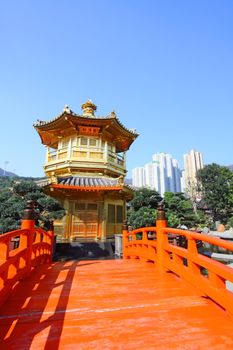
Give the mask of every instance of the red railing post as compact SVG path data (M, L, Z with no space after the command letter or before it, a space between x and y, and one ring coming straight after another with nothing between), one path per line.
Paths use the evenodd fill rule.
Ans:
M29 231L28 232L26 238L22 243L23 247L27 248L27 254L26 261L27 271L26 275L28 276L30 274L32 265L32 250L34 231L35 227L34 212L34 205L33 201L27 201L27 206L24 212L23 218L21 222L21 229L25 229Z
M51 263L52 261L52 260L54 252L54 224L52 220L50 221L49 222L48 232L49 234L51 239L50 243L51 243L50 260Z
M122 235L123 242L122 247L123 258L127 257L126 256L126 245L128 241L128 228L126 220L125 222L124 220Z
M164 244L166 241L167 237L164 233L162 229L162 228L167 227L167 223L165 215L164 205L161 202L158 206L157 211L156 229L157 237L157 258L158 266L161 268L165 267L164 264L165 255L164 248Z
M197 257L198 253L196 242L196 240L189 236L188 237L188 243L187 247L188 253L188 268L193 275L193 276L197 276L197 280L199 278L200 272L200 267L196 264L193 261L194 257Z
M0 243L0 263L4 263L8 258L9 250L9 244L8 240L2 240Z

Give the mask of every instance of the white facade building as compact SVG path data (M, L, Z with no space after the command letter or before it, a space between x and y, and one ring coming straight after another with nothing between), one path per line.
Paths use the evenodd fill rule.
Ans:
M133 185L137 187L141 187L145 186L156 190L163 196L165 192L172 192L176 193L181 191L181 172L179 168L177 160L173 159L170 154L164 153L157 153L152 156L152 162L147 164L142 168L137 168L133 169ZM139 171L138 169L144 169L144 182L142 179L140 183L144 185L139 185ZM143 171L140 170L140 175L143 176Z
M202 152L201 154L200 152L193 150L192 149L189 153L184 155L184 161L185 181L185 191L188 192L192 191L192 189L196 187L197 181L197 172L198 170L204 168Z
M144 167L137 167L132 170L132 180L133 186L138 187L144 187L145 185L145 172Z
M185 192L185 172L183 169L181 172L181 192Z
M176 159L172 159L173 169L174 173L173 178L174 176L174 191L175 193L180 192L182 192L181 187L182 172L179 167L178 161Z
M145 182L145 186L150 188L153 189L157 189L158 187L159 170L157 164L155 164L152 162L153 163L149 163L144 166Z

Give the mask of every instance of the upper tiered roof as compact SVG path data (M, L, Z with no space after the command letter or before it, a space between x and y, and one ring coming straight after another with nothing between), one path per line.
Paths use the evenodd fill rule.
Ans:
M114 111L105 117L97 117L94 113L97 108L91 100L89 100L82 105L83 113L81 115L74 113L67 105L61 114L49 121L39 121L34 126L41 138L42 143L53 148L57 148L59 139L67 137L75 134L80 135L91 134L95 136L99 135L110 139L116 143L116 152L122 152L127 150L139 134L134 130L126 128L120 121Z

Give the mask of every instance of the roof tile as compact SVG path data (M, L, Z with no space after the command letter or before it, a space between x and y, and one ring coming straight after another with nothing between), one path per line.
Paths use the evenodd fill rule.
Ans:
M58 184L68 186L73 186L92 187L114 187L118 185L118 180L113 178L106 178L100 177L102 178L94 177L96 178L90 177L66 177L61 177L59 178L58 179Z

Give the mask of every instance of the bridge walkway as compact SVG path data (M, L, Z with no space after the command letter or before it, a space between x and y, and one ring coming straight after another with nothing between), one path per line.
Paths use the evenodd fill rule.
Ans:
M0 350L55 350L60 349L64 350L129 349L155 349L159 350L176 349L201 350L206 349L219 350L230 349L233 345L232 320L223 309L207 298L201 297L195 289L174 274L158 271L154 264L140 262L136 260L91 260L87 261L79 261L59 262L41 265L31 273L30 277L17 284L6 302L0 309Z

